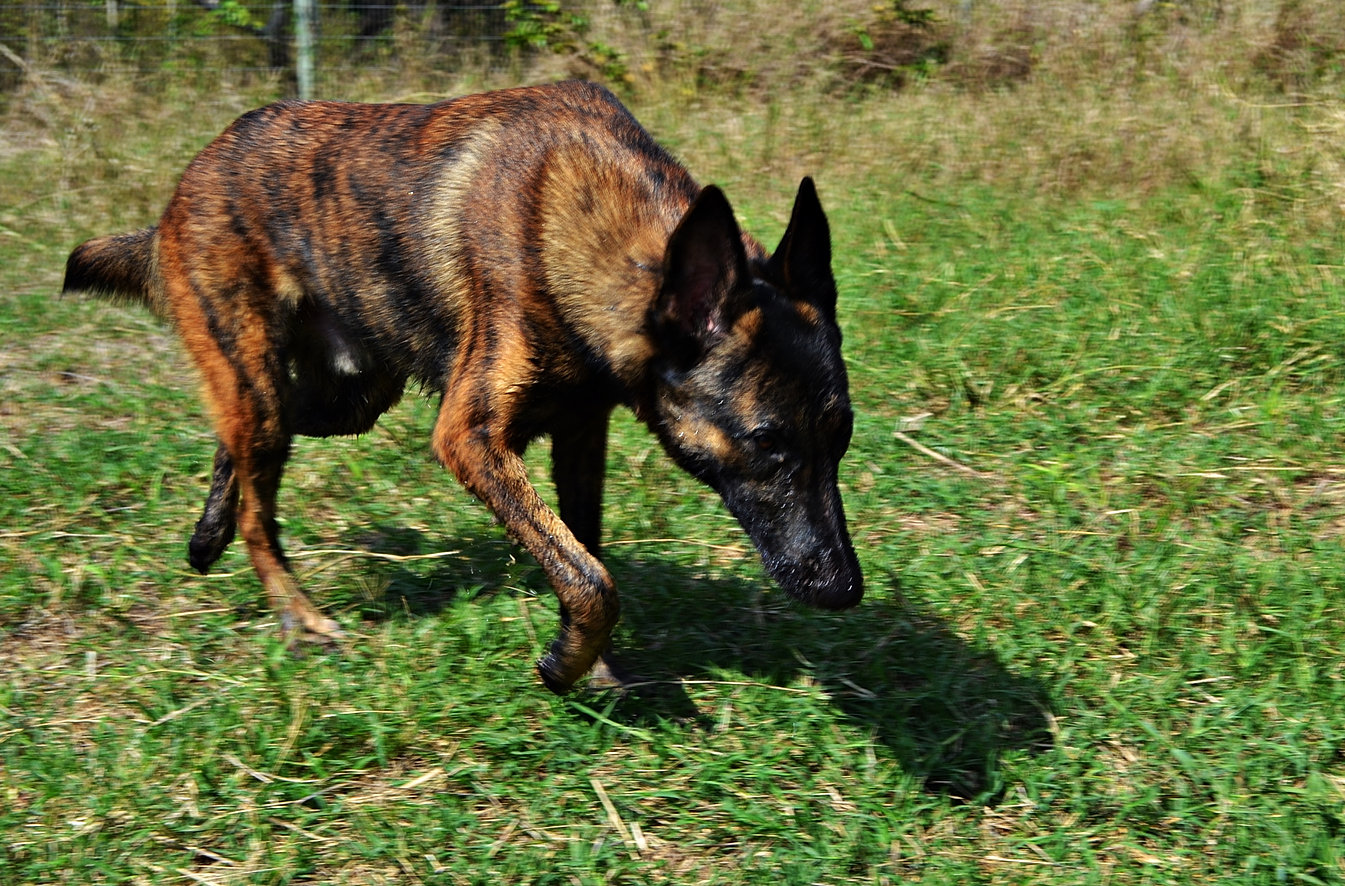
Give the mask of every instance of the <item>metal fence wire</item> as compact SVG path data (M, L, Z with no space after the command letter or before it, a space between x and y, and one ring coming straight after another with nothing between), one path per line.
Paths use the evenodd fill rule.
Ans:
M252 72L291 71L296 63L295 2L282 0L270 3L233 0L0 0L0 88L26 65L37 64L76 73L93 73L114 68L142 73L190 70ZM309 2L313 15L312 40L314 64L327 71L392 63L409 45L428 56L505 58L514 24L507 13L528 6L496 0L480 0L474 3L445 3L432 0L346 0L342 2Z

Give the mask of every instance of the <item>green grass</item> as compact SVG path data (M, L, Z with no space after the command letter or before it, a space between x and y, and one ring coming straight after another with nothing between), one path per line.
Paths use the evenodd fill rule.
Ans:
M618 646L650 683L621 696L588 692L555 699L534 678L532 663L556 628L555 604L539 570L428 455L432 403L411 395L366 438L300 442L282 493L284 536L306 589L353 634L339 654L287 654L239 547L204 579L187 568L184 546L204 495L213 443L184 354L169 334L138 310L55 296L66 251L83 236L148 224L189 155L257 95L203 100L187 122L131 100L67 126L68 105L31 98L55 120L15 119L0 156L0 217L0 775L0 879L7 883L765 883L1324 884L1345 882L1345 359L1345 242L1329 160L1345 109L1337 100L1275 111L1228 102L1226 130L1178 133L1154 156L1206 159L1139 171L1101 159L1087 185L1046 188L1063 142L1086 141L1069 120L1040 132L1041 107L1070 107L1056 91L982 98L931 92L756 108L650 98L635 110L707 180L722 181L753 230L778 238L798 174L816 169L831 216L857 425L842 484L870 594L856 611L824 614L793 606L768 582L723 506L670 465L648 433L623 414L612 432L607 500L608 559L624 599ZM546 495L546 443L529 454ZM937 158L915 146L945 140Z

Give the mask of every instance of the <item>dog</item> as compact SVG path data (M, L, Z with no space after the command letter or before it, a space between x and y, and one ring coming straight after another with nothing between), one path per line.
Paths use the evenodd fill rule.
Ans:
M414 379L441 400L431 439L433 452L539 562L559 598L560 632L536 666L546 686L561 694L590 672L613 674L609 637L620 612L616 586L599 557L608 418L619 404L633 409L679 466L717 491L753 541L768 574L795 599L836 610L858 604L864 584L846 523L836 477L854 426L836 308L829 225L811 178L801 181L784 236L773 254L741 230L722 190L698 184L608 90L594 84L571 82L490 92L424 105L281 101L241 116L189 164L156 227L86 241L69 256L63 288L143 303L174 326L201 375L218 439L209 494L189 544L190 565L205 574L238 533L285 632L324 641L342 633L297 587L277 537L276 495L294 434L320 437L365 433ZM545 503L527 477L521 455L530 441L549 434L559 515Z

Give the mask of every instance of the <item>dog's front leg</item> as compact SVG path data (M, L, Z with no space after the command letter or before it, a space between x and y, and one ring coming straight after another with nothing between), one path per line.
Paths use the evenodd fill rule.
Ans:
M500 518L511 535L538 560L559 597L561 622L559 634L537 666L542 679L553 692L564 693L585 675L606 649L620 610L616 589L608 571L552 509L547 506L528 479L523 459L491 421L480 418L472 422L470 408L466 409L446 396L435 427L433 443L437 457Z
M571 413L552 428L552 474L557 494L560 516L574 535L594 557L601 557L601 517L607 434L610 408L600 407ZM592 669L589 686L616 687L638 682L639 678L629 672L615 659L609 642Z
M603 485L606 463L607 428L610 410L604 408L569 416L552 428L552 475L557 494L560 516L575 536L594 557L601 557L601 520Z

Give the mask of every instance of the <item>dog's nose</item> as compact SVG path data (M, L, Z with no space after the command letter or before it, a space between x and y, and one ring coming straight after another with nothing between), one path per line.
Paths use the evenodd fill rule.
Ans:
M784 590L802 602L823 609L838 610L852 607L859 603L863 594L863 576L852 547L848 545L825 549L800 558L772 558L767 561L768 570Z
M859 603L863 595L863 576L855 556L852 550L846 550L830 558L838 561L833 566L829 564L821 567L813 596L812 604L825 609L836 610L851 608Z

